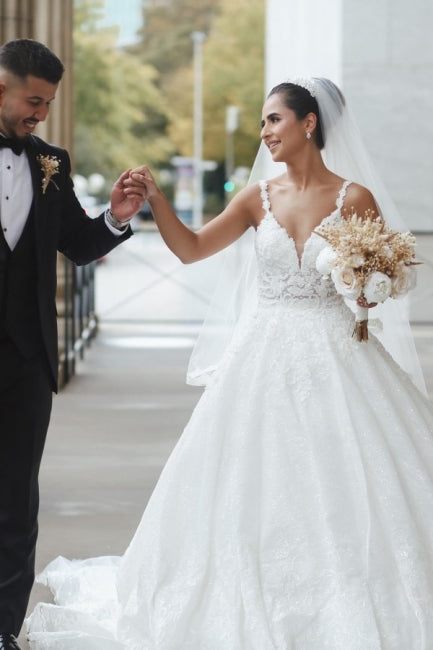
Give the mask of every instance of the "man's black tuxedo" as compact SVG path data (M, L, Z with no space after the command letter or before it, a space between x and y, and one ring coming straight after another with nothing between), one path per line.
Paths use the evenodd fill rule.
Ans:
M61 252L79 265L88 263L101 257L131 235L130 229L119 237L110 232L105 223L103 214L95 219L88 218L79 203L74 193L70 176L70 160L66 151L48 144L35 136L30 136L30 142L27 151L32 177L34 196L32 207L35 266L32 271L37 277L36 297L43 344L53 377L53 385L57 386L58 359L57 348L57 324L55 299L57 279L56 275L57 251ZM9 280L12 299L9 312L6 316L6 325L15 336L24 339L27 335L27 327L24 316L26 305L12 298L18 290L17 281L12 275ZM43 170L38 159L38 155L47 156L55 156L59 160L58 173L53 176L44 193L42 191Z
M0 236L0 632L18 634L23 621L34 576L34 557L37 532L38 488L38 472L50 415L52 391L57 389L58 358L57 342L56 293L57 250L78 264L85 264L104 255L131 235L130 229L119 237L109 230L102 215L95 219L88 218L74 194L70 171L70 159L65 150L48 144L34 136L30 136L29 148L22 155L28 155L32 178L33 200L23 233L12 252L9 248L1 231ZM43 194L42 185L44 174L38 155L55 157L59 160L58 170Z

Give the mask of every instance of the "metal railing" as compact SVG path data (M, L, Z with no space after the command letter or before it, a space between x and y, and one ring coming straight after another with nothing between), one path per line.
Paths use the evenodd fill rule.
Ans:
M95 336L97 328L97 318L95 312L95 273L96 261L84 266L78 266L63 256L59 254L58 269L58 284L57 301L59 340L59 387L64 386L75 373L77 359L83 359L85 350L89 346L91 339Z

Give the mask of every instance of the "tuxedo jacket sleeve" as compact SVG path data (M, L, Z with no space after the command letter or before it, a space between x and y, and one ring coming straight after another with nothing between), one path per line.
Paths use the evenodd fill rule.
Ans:
M85 264L101 257L123 241L131 236L132 232L129 227L126 232L119 236L114 235L106 225L103 213L95 219L88 217L79 202L74 192L71 176L71 168L69 156L66 150L48 144L32 135L31 144L28 153L33 182L35 219L38 246L48 247L52 249L54 243L56 249L78 264ZM42 190L42 182L44 175L39 156L55 157L59 161L57 173L53 175L44 192ZM41 238L45 238L45 246Z

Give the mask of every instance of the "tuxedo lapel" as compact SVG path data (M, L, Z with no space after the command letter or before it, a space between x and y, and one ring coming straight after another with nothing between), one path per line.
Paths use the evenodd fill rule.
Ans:
M42 249L41 245L45 236L47 213L43 208L42 193L42 178L43 174L37 157L41 152L34 139L30 136L29 145L25 153L28 157L31 174L33 191L33 200L32 207L34 219L34 229L36 244L36 250L38 258Z
M34 199L33 198L33 203L36 214L39 210L42 193L41 191L42 177L42 171L39 163L37 157L40 153L34 140L30 137L29 145L26 151L29 163L31 173Z

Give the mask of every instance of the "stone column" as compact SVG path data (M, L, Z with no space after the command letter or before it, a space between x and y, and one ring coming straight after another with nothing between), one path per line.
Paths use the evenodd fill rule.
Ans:
M16 38L30 38L32 33L34 15L35 13L35 0L2 0L0 8L0 42L3 43Z

